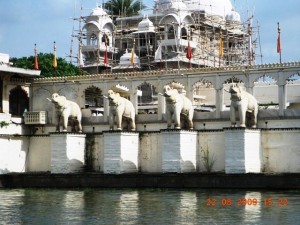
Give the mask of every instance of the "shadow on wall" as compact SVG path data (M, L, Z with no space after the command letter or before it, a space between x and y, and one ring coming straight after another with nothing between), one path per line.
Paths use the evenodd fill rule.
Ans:
M137 166L132 162L128 160L124 160L126 161L123 161L123 167L126 171L130 171L135 172L138 170Z
M0 169L0 174L6 174L12 172L10 171L6 168L4 169Z

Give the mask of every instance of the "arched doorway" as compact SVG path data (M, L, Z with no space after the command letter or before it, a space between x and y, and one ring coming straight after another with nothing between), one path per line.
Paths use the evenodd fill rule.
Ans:
M14 116L22 117L24 112L29 109L29 99L27 93L19 86L17 86L17 87L11 90L9 96L9 113L13 115Z
M104 102L103 98L102 91L101 89L92 85L92 86L89 87L84 91L85 95L85 107L90 109L92 114L93 115L98 116L102 116L104 113Z

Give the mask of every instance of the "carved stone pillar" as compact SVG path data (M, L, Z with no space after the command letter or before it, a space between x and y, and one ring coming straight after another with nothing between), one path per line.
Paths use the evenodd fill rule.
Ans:
M284 116L284 111L286 108L286 102L287 98L286 93L286 86L284 83L283 85L279 85L278 88L279 105L279 116Z
M216 90L217 91L216 96L216 118L221 118L221 112L223 109L224 102L223 91L223 87Z

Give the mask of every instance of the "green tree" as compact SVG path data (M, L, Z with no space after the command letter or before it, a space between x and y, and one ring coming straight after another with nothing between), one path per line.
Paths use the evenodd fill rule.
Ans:
M104 6L109 12L111 14L115 16L123 16L128 17L136 15L138 15L138 12L146 7L142 2L141 0L140 1L130 0L109 0Z
M55 76L76 76L81 74L80 68L72 64L67 62L64 58L57 57L57 63L56 74L55 72L54 74L54 69L52 65L54 55L51 53L40 53L39 52L38 57L39 70L41 70L41 76L44 77L51 77L55 74L57 75ZM29 57L16 58L12 58L11 57L10 62L12 62L14 67L17 67L27 69L33 69L34 67L34 56Z

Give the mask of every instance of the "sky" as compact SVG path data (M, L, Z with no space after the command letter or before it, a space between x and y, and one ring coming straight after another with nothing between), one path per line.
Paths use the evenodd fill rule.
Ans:
M62 57L69 61L70 49L76 54L77 50L77 43L75 39L71 46L72 30L78 30L79 24L71 18L79 17L81 12L83 16L89 14L91 9L95 7L97 3L101 4L103 0L99 1L95 0L0 0L0 53L5 53L10 55L10 57L28 57L34 55L34 44L37 44L38 52L49 53L53 53L53 42L56 41L57 53L57 57ZM282 62L300 61L300 49L299 45L300 39L300 15L299 11L300 7L300 0L287 0L283 1L279 0L231 0L234 7L241 15L243 19L252 12L254 17L253 22L254 27L259 27L259 34L256 38L260 40L260 44L256 50L256 54L262 54L262 58L257 56L256 64L275 63L279 63L279 55L276 50L278 32L277 31L277 22L280 22L281 34ZM150 7L154 4L152 0L144 0L143 3ZM80 10L81 6L83 10Z

